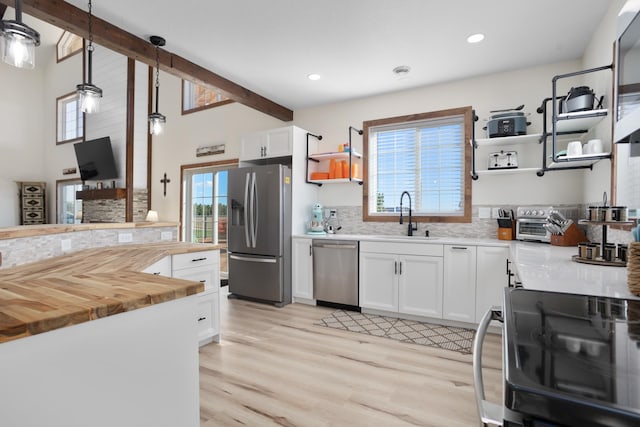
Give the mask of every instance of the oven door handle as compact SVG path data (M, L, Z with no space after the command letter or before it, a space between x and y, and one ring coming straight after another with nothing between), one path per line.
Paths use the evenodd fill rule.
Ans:
M504 411L503 406L486 401L485 397L482 373L482 352L483 344L489 325L492 320L496 320L503 322L501 307L491 307L485 314L479 324L475 336L473 344L473 364L474 384L475 394L478 412L482 425L490 424L502 426L504 421Z

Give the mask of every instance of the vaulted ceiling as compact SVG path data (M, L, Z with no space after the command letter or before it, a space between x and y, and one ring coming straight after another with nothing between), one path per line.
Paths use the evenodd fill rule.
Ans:
M487 74L578 58L582 56L594 30L601 22L612 0L393 0L242 0L160 2L152 0L93 0L94 15L144 40L151 35L160 35L168 41L165 49L284 107L292 110ZM473 45L465 42L468 35L479 32L486 34L485 41ZM408 65L412 70L401 78L391 71L399 65ZM67 3L87 11L87 0L69 0ZM321 79L313 82L306 77L311 73L319 73Z

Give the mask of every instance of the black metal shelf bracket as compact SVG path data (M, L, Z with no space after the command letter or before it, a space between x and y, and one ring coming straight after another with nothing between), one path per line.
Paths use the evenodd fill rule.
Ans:
M322 186L322 183L316 183L309 180L309 163L310 159L312 161L319 162L319 160L315 159L309 157L309 138L310 136L315 138L319 141L323 139L322 135L318 135L307 132L306 137L306 161L305 166L306 164L305 179L306 183L315 184L319 186L319 187Z
M354 131L358 133L358 135L363 135L363 131L362 129L358 129L352 126L349 126L349 170L348 168L349 174L349 180L351 183L353 174L352 171L352 154L353 150L352 139L352 131ZM362 180L358 182L359 185L363 185L363 180Z
M477 122L479 118L476 114L475 109L473 109L472 112L473 121L472 130L471 148L472 160L472 166L471 177L473 181L478 180L479 176L476 171L476 151L477 145L475 135L475 122Z

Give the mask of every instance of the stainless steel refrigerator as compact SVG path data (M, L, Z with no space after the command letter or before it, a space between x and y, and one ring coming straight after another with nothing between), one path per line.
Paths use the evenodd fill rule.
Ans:
M228 198L230 202L230 212L228 228L229 273L228 284L230 293L234 296L268 302L283 306L291 302L291 173L289 168L283 165L269 165L239 168L228 172Z

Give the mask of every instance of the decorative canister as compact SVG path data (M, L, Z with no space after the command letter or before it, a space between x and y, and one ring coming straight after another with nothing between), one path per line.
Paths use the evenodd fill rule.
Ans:
M589 206L588 209L588 219L591 221L598 221L598 207L596 206Z
M624 206L615 206L610 208L610 217L611 217L610 221L620 221L624 222L628 220L628 208Z
M598 210L597 221L602 222L610 220L611 216L611 208L609 207L603 206L598 208Z
M589 243L586 252L586 258L594 260L600 257L600 245L596 243Z
M627 257L628 245L626 244L619 244L618 247L618 257L621 261L625 262L627 261Z
M579 252L578 255L580 258L587 259L587 251L590 244L588 243L584 243L584 242L578 244L578 248Z
M609 244L605 244L604 249L602 256L605 261L613 261L616 257L616 244L610 243Z

